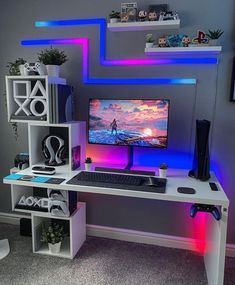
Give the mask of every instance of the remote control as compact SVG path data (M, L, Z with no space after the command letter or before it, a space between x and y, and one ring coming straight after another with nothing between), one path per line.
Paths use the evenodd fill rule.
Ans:
M210 187L212 191L219 191L218 187L217 187L216 183L212 182L209 182Z

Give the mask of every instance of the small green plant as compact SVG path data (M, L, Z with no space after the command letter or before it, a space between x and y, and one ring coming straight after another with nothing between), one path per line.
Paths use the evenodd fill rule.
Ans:
M147 34L145 38L146 39L146 43L153 43L154 41L153 35L151 34Z
M120 19L120 12L119 12L112 10L113 11L109 14L109 18L112 19Z
M92 161L91 157L87 157L85 160L85 163L92 163Z
M64 238L64 230L63 226L61 226L55 223L53 223L46 228L44 224L43 227L41 238L41 241L46 244L51 243L51 244L55 244L61 242Z
M163 164L160 164L159 168L162 169L167 169L168 167L169 166L165 163L161 163Z
M22 58L19 58L17 59L13 62L8 62L7 66L5 66L9 68L9 75L20 75L20 72L19 67L21 64L25 64L26 62L27 61Z
M38 54L38 60L44 64L45 65L61 65L67 61L67 56L64 51L60 51L56 48L52 48L43 50L39 53Z
M216 30L213 31L209 30L208 29L208 33L205 34L207 35L209 39L219 39L222 35L222 34L225 32L220 30L220 29Z

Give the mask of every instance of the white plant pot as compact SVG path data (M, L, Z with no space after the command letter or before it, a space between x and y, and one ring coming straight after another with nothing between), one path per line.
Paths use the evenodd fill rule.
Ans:
M59 65L46 65L47 72L48 76L57 77L59 77L60 67Z
M160 169L159 167L159 177L162 178L166 178L167 176L167 169Z
M219 40L217 39L210 39L209 41L209 45L212 46L218 46L219 44Z
M51 253L55 254L60 252L61 244L61 242L54 244L48 243L48 245L50 253Z
M119 21L119 19L117 18L110 18L110 23L118 23Z
M47 71L46 66L42 63L38 63L38 71L39 75L47 75Z
M146 46L146 48L152 48L154 45L154 43L148 43L147 41Z
M85 163L85 169L86 171L90 171L91 169L91 165L93 164L89 163Z
M20 64L22 65L19 65L19 69L21 76L25 76L29 75L29 71L24 67L24 64Z

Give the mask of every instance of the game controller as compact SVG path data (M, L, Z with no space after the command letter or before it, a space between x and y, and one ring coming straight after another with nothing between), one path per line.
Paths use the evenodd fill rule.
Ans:
M220 220L221 219L221 215L220 211L216 207L212 205L198 204L193 204L190 209L190 215L193 219L196 216L197 212L207 212L211 213L216 220Z

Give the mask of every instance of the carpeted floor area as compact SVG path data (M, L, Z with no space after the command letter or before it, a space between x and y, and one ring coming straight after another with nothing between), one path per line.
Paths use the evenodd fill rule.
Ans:
M76 285L164 285L202 285L207 284L205 271L202 257L189 251L161 247L120 241L101 238L88 237L86 241L74 260L33 254L31 251L31 238L19 236L19 226L0 224L0 239L8 238L10 243L11 251L7 257L0 261L0 285L7 285ZM225 285L235 285L235 259L226 258Z

